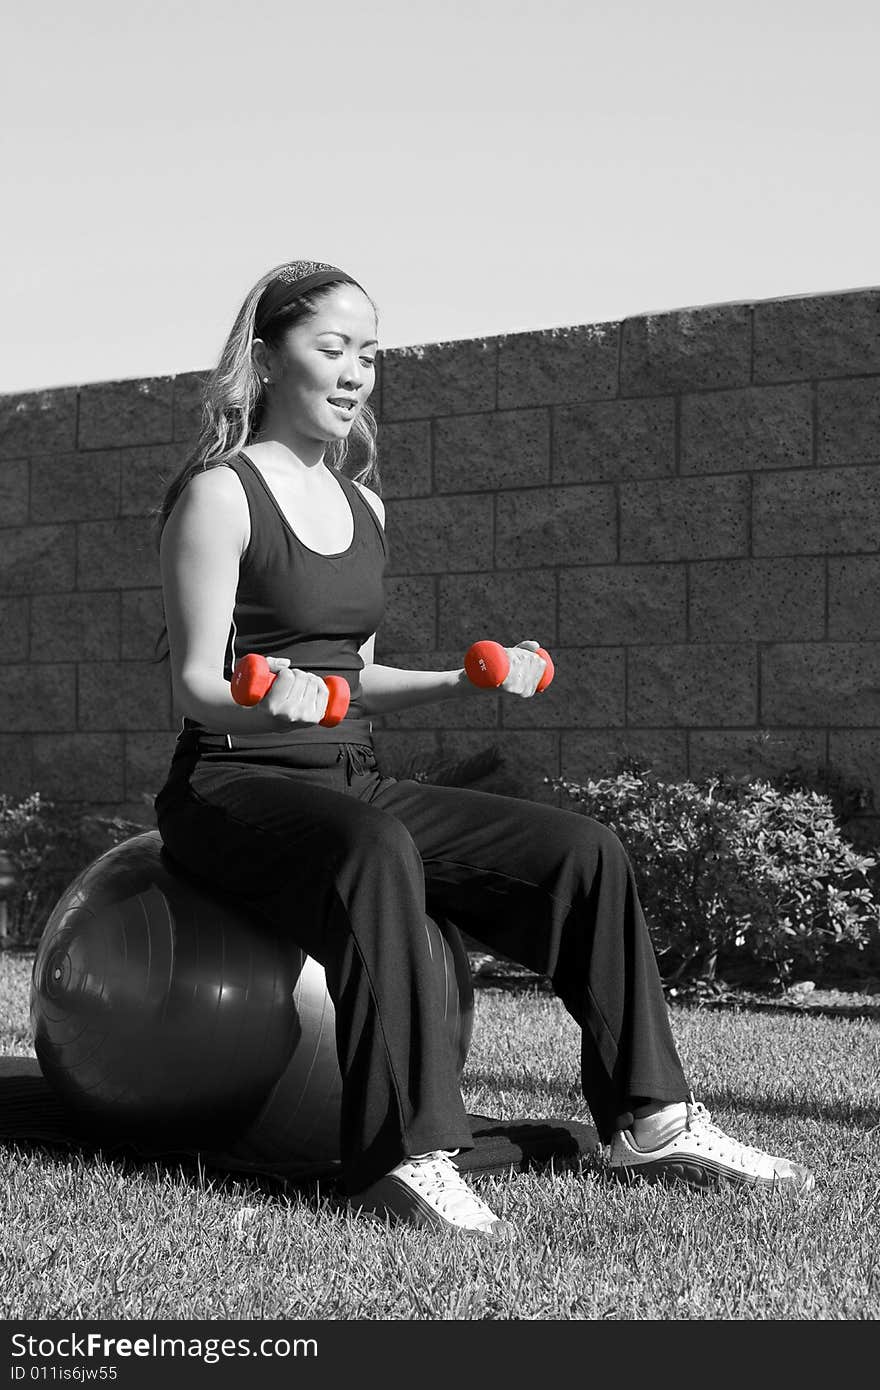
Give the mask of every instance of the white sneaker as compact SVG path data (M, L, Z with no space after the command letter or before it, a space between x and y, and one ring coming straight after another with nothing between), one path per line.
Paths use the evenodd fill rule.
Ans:
M498 1218L473 1192L462 1177L452 1158L459 1150L434 1152L408 1158L361 1193L349 1198L353 1212L373 1212L392 1221L459 1231L494 1239L503 1239L514 1230L511 1224Z
M787 1187L809 1192L816 1182L813 1174L804 1166L741 1143L726 1134L711 1121L711 1116L704 1106L690 1097L686 1104L685 1128L671 1140L652 1150L640 1149L630 1131L618 1131L613 1138L609 1163L614 1176L623 1178L640 1177L649 1181L668 1180L684 1182L695 1187L709 1187L722 1182L772 1188Z

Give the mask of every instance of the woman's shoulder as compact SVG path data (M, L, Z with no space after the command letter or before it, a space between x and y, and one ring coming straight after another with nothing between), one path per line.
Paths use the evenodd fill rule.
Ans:
M187 480L188 488L194 489L199 496L216 497L220 500L228 499L237 501L242 498L243 486L240 478L230 459L222 462L196 469Z
M234 469L223 462L195 469L186 481L171 516L178 525L199 530L217 524L232 530L238 539L240 551L246 546L249 529L249 512L242 482Z
M356 480L352 480L373 510L376 514L383 527L385 523L385 511L384 504L380 496L370 488Z

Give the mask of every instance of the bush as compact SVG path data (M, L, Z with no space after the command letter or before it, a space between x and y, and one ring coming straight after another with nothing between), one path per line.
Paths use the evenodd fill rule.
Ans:
M782 790L813 790L829 797L843 838L858 851L873 858L880 849L880 815L877 811L873 789L863 781L833 767L827 768L821 765L808 766L801 764L781 772L773 780L773 785ZM866 872L875 897L880 901L880 860L875 859L873 867Z
M866 875L877 861L859 854L843 838L829 797L806 789L781 790L764 781L748 781L720 775L700 782L663 783L637 764L629 763L611 777L579 783L562 778L544 779L575 803L577 809L610 827L624 844L635 869L641 899L665 983L723 976L730 981L785 984L804 969L814 975L876 945L880 912Z
M8 945L26 946L36 944L57 901L75 877L101 853L133 835L141 833L148 827L117 817L105 818L89 812L84 804L57 804L43 799L38 791L19 801L0 793L0 847L8 853L12 862L16 883L8 898Z

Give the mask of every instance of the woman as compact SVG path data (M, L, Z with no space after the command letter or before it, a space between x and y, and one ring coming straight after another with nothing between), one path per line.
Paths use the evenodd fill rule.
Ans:
M370 716L436 700L486 698L460 671L408 671L374 663L386 554L383 505L376 491L376 423L367 403L375 381L378 313L374 303L354 278L326 263L298 261L263 276L246 299L205 392L202 435L159 510L161 568L175 708L184 717L168 779L156 799L157 824L168 851L186 870L255 904L323 965L335 1010L342 1088L341 1142L344 1182L352 1207L397 1219L499 1237L506 1228L464 1182L452 1157L473 1144L440 1005L432 988L424 927L426 904L492 949L547 975L582 1031L582 1087L613 1170L624 1176L810 1187L808 1170L743 1145L722 1133L690 1093L674 1044L656 964L628 858L612 832L575 812L482 792L382 777L373 754ZM251 650L264 655L276 679L259 705L240 707L229 693L233 664ZM545 667L531 638L508 650L510 670L500 689L506 699L531 699ZM348 714L336 728L322 727L330 673L344 676L352 690Z

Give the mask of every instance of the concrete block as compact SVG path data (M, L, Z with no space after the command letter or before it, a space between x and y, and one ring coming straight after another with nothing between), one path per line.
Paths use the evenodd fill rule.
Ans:
M614 565L559 569L560 642L565 645L618 646L644 642L685 641L687 636L687 600L685 568L681 565Z
M35 454L76 448L77 408L77 388L73 386L48 390L0 395L0 457L17 458Z
M31 602L31 660L35 663L45 663L118 660L120 656L120 600L118 592L96 593L35 595Z
M803 559L754 559L696 562L688 567L689 588L690 639L697 642L800 641L821 640L825 635L825 569L823 560L818 557Z
M119 516L120 486L120 468L118 451L107 453L71 453L36 457L31 460L31 520L36 523L47 523L112 518Z
M757 653L752 644L707 644L639 646L629 651L627 721L628 725L685 727L696 725L731 727L754 724L757 717Z
M604 481L630 478L666 476L675 472L675 401L671 398L617 400L585 405L554 408L552 478L554 483Z
M580 325L504 335L498 339L498 408L568 404L617 396L618 379L619 322L608 322L592 325Z
M547 569L539 570L513 571L480 576L454 575L441 577L439 581L439 644L457 653L457 664L461 665L467 648L475 641L492 640L509 647L525 640L535 640L547 648L557 640L556 602L557 590L555 573Z
M383 356L382 351L378 349L375 360L375 368L374 387L369 399L369 405L377 422L382 419Z
M74 666L59 664L50 668L35 663L0 665L0 730L11 733L26 733L40 731L74 729L76 725L76 691Z
M880 640L880 556L848 556L828 559L828 637L836 641Z
M440 419L436 422L434 471L437 491L442 492L462 492L499 489L548 483L550 474L550 412L546 409L504 411Z
M449 728L495 730L499 727L498 707L499 697L490 693L466 699L455 699L434 704L418 706L385 714L381 718L381 728L388 730L418 729L425 730L434 729L438 731Z
M407 576L387 579L385 590L386 603L384 616L380 628L383 646L390 649L431 648L437 646L437 600L434 576Z
M0 459L0 527L20 526L27 523L29 510L30 471L27 459ZM3 534L0 530L0 541Z
M28 734L0 734L0 794L16 800L23 800L36 789L33 778L32 740Z
M808 383L781 387L760 387L685 396L682 401L681 432L681 473L719 473L808 466L812 463L812 390Z
M69 590L75 585L75 527L71 525L7 527L3 529L0 550L0 594L31 594Z
M155 646L164 626L164 617L161 587L139 590L125 590L120 594L121 608L121 647L120 656L123 661L152 661L153 657L159 654Z
M754 344L754 381L774 381L842 376L880 371L880 289L866 289L831 295L823 294L765 302L755 305Z
M442 702L429 708L433 711L433 719L424 726L429 727L431 722L440 736L446 730L487 730L491 739L500 727L500 709L502 697L492 692L483 691L473 695ZM443 662L447 669L454 665L457 655Z
M747 304L721 304L627 319L622 323L621 339L620 394L625 396L652 395L673 392L745 386L750 380L751 310Z
M432 490L432 462L431 423L428 419L393 423L382 423L378 434L379 464L382 483L381 490L383 498L407 498L428 495Z
M861 379L819 382L817 393L818 408L817 447L818 464L828 466L880 463L880 375Z
M752 780L770 780L795 767L824 762L825 746L825 733L817 730L761 729L757 731L738 731L694 730L689 733L691 779L698 781L709 778L723 770L731 775L748 777Z
M865 789L872 796L875 809L880 808L880 729L875 727L866 729L832 730L829 737L829 762L831 767Z
M201 427L203 391L211 369L179 374L172 379L172 405L173 439L189 447L195 444Z
M620 561L625 562L675 561L744 556L748 549L749 479L737 475L624 482L619 485L620 505Z
M555 671L554 681L545 691L528 699L501 695L501 722L503 728L580 729L622 727L625 723L625 652L618 648L584 647L552 649Z
M132 447L119 451L121 478L120 511L123 516L147 516L153 508L159 507L170 484L177 476L185 462L185 453L178 444L142 447Z
M412 776L413 771L437 757L437 735L432 731L407 731L378 729L374 727L373 740L378 765L383 775L401 779Z
M824 642L805 644L782 644L765 647L761 652L761 720L762 724L852 727L880 726L880 642Z
M499 748L503 759L501 772L505 781L505 794L543 803L556 804L556 794L545 785L543 779L559 775L559 735L550 731L528 732L498 731L497 736L488 740L484 734L456 730L441 733L439 737L439 753L442 758L461 759L480 753L492 743Z
M390 551L389 574L446 573L459 571L483 571L492 567L492 548L494 536L493 501L491 497L476 497L471 495L390 502L385 519Z
M128 801L144 803L143 796L154 798L167 779L174 750L176 735L168 730L157 731L136 733L130 732L125 734L124 758L125 794Z
M165 669L146 662L109 663L105 662L81 663L78 669L78 729L89 732L103 730L122 731L153 731L158 727L171 727L170 686Z
M0 645L0 662L21 664L28 660L30 647L30 601L25 595L6 598L0 598L0 631L2 638Z
M635 758L661 781L684 780L687 776L687 736L685 731L656 729L624 729L589 732L562 732L562 777L574 782L599 779L615 775L619 762L625 758Z
M169 442L173 433L173 378L169 376L96 383L80 387L78 436L77 447L81 450L111 448Z
M120 588L148 588L160 580L159 556L152 527L146 518L133 518L110 521L82 522L77 524L77 588L82 590Z
M613 486L605 484L589 486L562 486L500 493L496 499L495 563L498 568L512 569L524 566L555 565L562 556L570 564L608 563L617 559L617 509Z
M880 468L829 469L818 471L757 475L753 481L753 554L760 555L855 553L880 550Z
M428 419L435 416L496 409L497 343L495 339L475 339L434 344L406 346L383 352L381 420Z
M124 798L124 750L122 734L51 733L34 735L33 770L35 787L48 799L58 802L118 802Z

